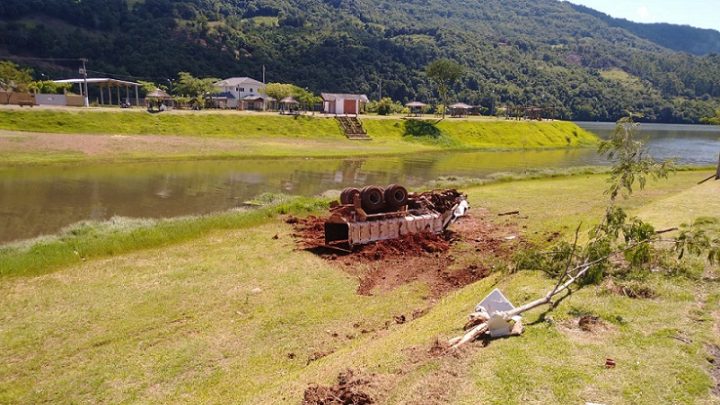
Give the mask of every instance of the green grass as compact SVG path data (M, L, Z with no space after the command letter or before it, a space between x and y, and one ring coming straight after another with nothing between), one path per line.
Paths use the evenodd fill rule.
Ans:
M231 211L220 214L197 217L151 220L136 220L124 218L115 218L105 222L83 222L70 227L57 236L40 238L4 246L0 246L0 276L25 276L41 274L55 270L59 267L82 262L90 259L121 254L136 250L165 246L199 237L212 230L227 229L249 228L274 220L278 213L298 214L314 211L326 206L326 202L316 199L296 198L289 201L250 211Z
M326 157L392 155L445 150L512 150L581 147L595 146L598 138L570 122L516 122L485 120L445 120L436 125L434 121L422 121L433 135L418 136L408 135L407 125L417 125L418 120L363 118L363 124L373 140L367 141L350 141L342 134L338 123L333 118L255 115L236 113L176 113L150 114L140 111L113 112L107 111L0 110L0 130L15 131L5 135L13 140L0 145L0 161L4 165L22 165L82 162L107 162L201 158L208 159L267 157ZM93 135L97 145L90 151L68 139L59 146L47 146L53 142L35 141L35 134ZM165 141L155 141L139 144L133 139L123 142L108 135L124 135L135 137L144 135L173 136Z
M435 130L424 129L428 135L422 136L413 136L408 134L407 123L413 124L414 120L374 119L364 119L363 124L371 136L380 141L402 138L409 142L443 147L453 149L526 149L594 146L598 140L595 136L570 122L535 122L459 120L448 118L432 126ZM423 121L431 124L437 121Z
M433 341L457 335L468 313L489 290L500 287L516 305L538 297L550 288L553 282L537 272L497 273L435 302L424 300L428 288L421 282L367 297L355 295L357 281L330 262L296 249L290 226L266 216L235 227L206 228L178 244L176 240L137 251L79 261L36 276L0 278L0 403L154 402L175 403L298 403L308 383L331 383L339 372L349 368L376 375L371 391L381 403L560 403L715 403L705 345L720 343L715 328L720 298L720 287L714 282L654 274L646 281L659 295L653 300L636 300L612 294L599 287L588 287L574 293L545 319L539 309L527 314L524 336L493 341L485 349L476 345L459 356L430 357L425 354ZM515 221L527 237L546 231L574 229L579 220L589 224L602 213L604 176L590 175L485 185L467 190L476 213L489 208L486 220ZM680 222L691 216L717 216L717 204L705 204L720 192L720 182L694 186L704 173L682 171L666 182L654 183L623 204L634 214ZM432 309L423 317L370 334L361 334L354 325L374 330L396 315L431 305ZM598 316L609 326L606 332L588 335L571 326L574 318L587 312ZM495 213L519 208L527 218L497 218ZM308 365L307 358L316 351L334 352ZM454 250L458 263L477 253ZM604 369L605 358L614 358L617 368ZM677 200L688 204L673 212Z
M641 79L626 72L620 69L614 69L600 70L600 76L604 79L610 81L615 82L625 87L636 90L643 90L644 85Z
M333 119L302 117L289 117L265 115L257 116L234 114L173 114L169 113L151 114L141 111L114 112L108 111L58 111L46 110L28 111L6 110L0 112L0 129L22 131L70 134L148 135L167 135L224 138L246 138L267 137L290 138L329 138L344 139L339 127Z

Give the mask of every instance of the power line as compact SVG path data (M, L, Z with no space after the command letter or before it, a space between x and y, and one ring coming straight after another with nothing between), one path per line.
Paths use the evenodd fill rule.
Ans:
M90 70L87 71L97 74L113 77L131 79L141 80L156 81L163 81L168 80L168 78L162 77L152 77L140 76L126 75L106 72Z
M11 56L0 56L0 59L22 60L33 61L43 61L60 62L58 61L67 62L71 61L74 62L82 62L84 58L49 58L33 57Z

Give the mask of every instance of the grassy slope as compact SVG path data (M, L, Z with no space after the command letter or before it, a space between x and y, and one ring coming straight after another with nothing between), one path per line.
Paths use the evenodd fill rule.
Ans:
M598 402L681 403L712 402L704 343L717 341L711 316L718 309L719 286L658 277L651 280L661 297L642 301L604 294L597 288L582 289L552 313L554 321L531 325L522 337L495 341L486 349L474 348L460 357L418 358L435 338L456 335L469 309L497 283L516 304L538 296L552 283L535 272L504 276L498 274L444 298L425 316L404 325L393 325L389 330L351 340L342 337L349 333L357 336L356 322L371 330L397 314L425 307L423 285L411 285L397 291L363 298L354 294L356 281L309 253L295 251L289 227L277 220L252 229L215 231L184 243L74 265L43 276L0 279L0 365L0 402L208 402L297 403L307 382L329 382L343 369L351 367L378 373L385 402L458 402L519 403L523 402L566 403ZM471 203L497 211L519 207L529 218L523 221L530 236L541 229L573 228L578 220L591 220L601 208L602 176L494 184L470 190ZM703 175L691 172L676 175L669 182L650 185L652 191L640 193L630 204L632 211L650 217L664 213L667 203L679 199L696 208L695 215L718 215L717 203L707 204L708 198L720 192L718 183L692 186ZM612 326L609 332L590 337L564 328L564 320L583 312L596 313ZM314 351L337 350L332 354L307 366L305 361ZM607 356L615 359L619 366L611 371L602 367ZM691 340L687 344L674 338L680 331ZM685 212L672 212L678 220L685 221ZM538 320L538 311L528 315L529 323ZM335 339L326 331L339 333Z
M128 152L114 151L89 157L80 150L24 150L18 145L24 142L21 136L13 137L15 152L3 152L0 142L0 158L7 164L26 164L36 162L66 162L84 160L122 160L202 157L206 158L264 156L274 157L291 156L342 156L409 153L443 150L545 148L562 148L594 145L597 138L570 122L518 122L446 120L438 124L439 137L417 137L405 136L405 121L400 119L363 119L363 123L373 140L369 141L349 141L342 134L336 121L330 118L290 117L262 115L206 113L150 114L136 111L120 112L96 111L85 112L44 110L31 111L13 110L0 110L0 130L42 133L109 135L159 135L189 137L199 140L224 140L232 143L223 145L206 143L189 150L152 149Z

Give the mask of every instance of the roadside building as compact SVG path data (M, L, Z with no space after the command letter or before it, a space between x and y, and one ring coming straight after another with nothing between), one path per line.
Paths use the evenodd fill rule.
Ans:
M327 114L340 115L359 115L360 111L364 110L365 104L369 101L366 95L356 94L346 94L320 93L323 100L323 112Z
M55 80L54 82L58 84L65 84L78 85L81 97L85 97L83 88L91 85L97 86L98 90L99 99L97 100L99 105L116 105L129 107L132 103L136 106L140 106L139 89L142 84L134 82L126 81L110 78L89 78L85 79L81 78L77 79ZM66 105L75 105L76 103L72 97L66 97ZM54 96L50 102L54 105L58 105L62 99ZM134 90L131 94L131 87ZM43 99L44 102L49 99Z
M266 100L265 85L261 82L248 77L235 77L221 80L214 85L220 89L218 96L213 96L213 100L217 98L218 103L226 108L251 109L264 109L264 101L260 101L260 108L254 108L258 105L256 101L258 99Z
M247 96L240 101L239 105L239 109L244 110L257 111L272 110L276 110L276 99L269 96L262 94L264 95Z
M428 105L422 102L414 101L410 102L405 105L409 110L409 115L412 116L416 116L416 117L422 114L423 109Z
M450 106L449 106L452 118L453 117L465 117L473 107L467 104L463 103L457 103Z

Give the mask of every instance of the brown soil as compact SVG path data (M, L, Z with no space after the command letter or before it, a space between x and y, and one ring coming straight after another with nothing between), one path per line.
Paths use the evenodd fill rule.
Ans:
M612 293L634 299L651 299L657 296L656 292L651 287L638 283L616 283L611 278L603 284L606 290Z
M578 321L578 325L581 330L587 332L592 332L604 329L605 327L604 322L600 318L596 316L587 315L582 317Z
M711 366L711 374L715 383L715 385L712 390L713 394L717 397L720 396L720 347L716 345L707 345L706 348L709 353L708 361L710 362Z
M557 326L558 330L574 341L585 343L601 344L606 341L609 335L614 334L616 330L613 325L609 324L598 317L593 315L583 315L585 316L558 323Z
M317 351L312 354L308 357L307 364L309 364L333 353L333 351ZM293 356L294 358L294 353Z
M291 216L285 221L294 226L296 231L294 235L302 248L315 252L324 258L335 263L345 271L359 278L358 294L369 295L376 291L387 291L412 282L418 281L426 283L430 288L433 297L442 296L451 291L465 286L488 276L492 270L482 263L489 257L507 258L519 242L518 238L506 241L506 237L518 235L515 224L497 225L489 220L487 211L475 210L472 214L460 219L444 235L424 234L409 235L401 239L382 241L355 247L351 253L324 248L324 219L312 216L302 220ZM462 244L464 250L474 252L473 262L459 263L452 254L455 246Z
M309 386L304 393L303 404L310 405L328 405L332 404L355 405L375 404L375 400L365 391L370 384L369 380L356 377L351 369L339 374L337 384L332 386L322 386L314 384Z

